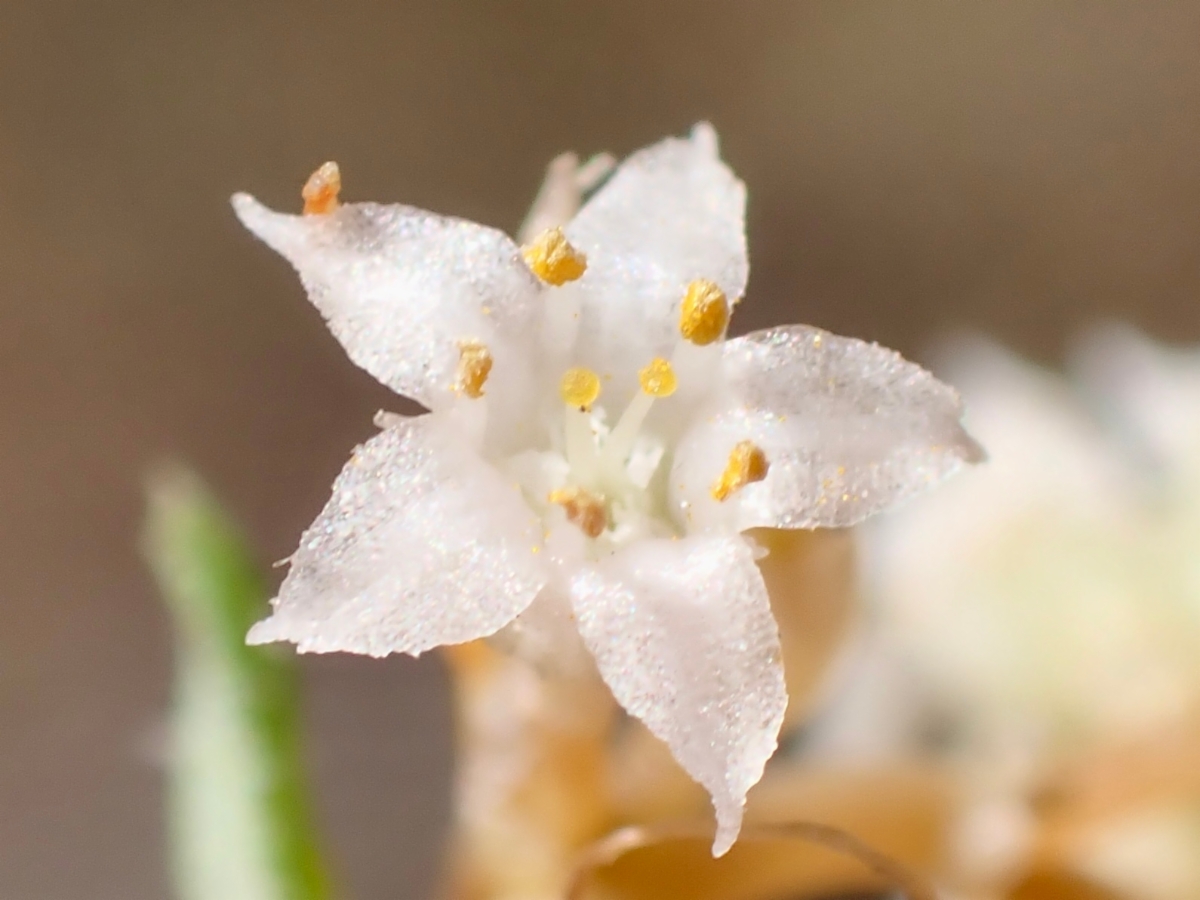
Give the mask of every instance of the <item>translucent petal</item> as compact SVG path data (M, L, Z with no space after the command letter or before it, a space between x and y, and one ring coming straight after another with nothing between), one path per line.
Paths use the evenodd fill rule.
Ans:
M402 205L347 204L326 215L299 216L273 212L245 193L233 196L234 209L245 226L294 265L313 302L353 361L388 386L436 411L453 400L462 340L481 341L491 353L495 362L485 388L490 407L499 401L510 403L528 395L530 337L536 334L542 311L542 288L524 263L515 244L502 232L466 221L439 216Z
M773 754L787 703L778 633L764 585L749 544L737 535L637 542L577 573L570 588L580 631L615 699L669 746L676 759L712 796L718 826L713 851L718 856L730 848L740 829L746 792L760 779L766 761Z
M1076 342L1070 366L1090 395L1085 398L1098 405L1106 423L1115 426L1126 445L1156 469L1156 473L1185 478L1193 484L1200 469L1200 354L1195 347L1174 347L1157 343L1130 326L1111 323L1086 330Z
M398 421L361 446L336 480L330 501L303 536L274 605L273 615L250 630L249 642L292 641L301 652L346 651L381 657L396 651L416 655L436 646L465 642L494 633L526 609L547 580L540 554L540 527L515 488L466 447L455 430L433 415Z
M587 273L571 288L581 293L582 305L579 333L587 337L576 350L581 363L615 379L605 390L625 392L636 387L636 371L656 356L669 357L678 340L678 308L689 282L701 278L716 281L732 302L742 296L749 273L744 224L745 188L718 156L715 135L710 125L697 125L690 138L669 138L629 156L565 229L570 240L589 257Z
M918 366L883 347L804 326L792 326L753 333L726 343L722 363L726 384L680 442L669 487L684 519L691 529L717 525L740 530L751 527L805 528L848 526L924 490L951 474L965 461L979 461L983 451L961 426L962 405L957 393ZM765 451L770 469L764 481L747 485L721 504L712 499L709 488L720 475L733 446L748 439Z
M596 672L592 658L581 640L563 578L553 578L527 609L489 639L490 644L510 655L522 659L546 678L561 679L595 678Z

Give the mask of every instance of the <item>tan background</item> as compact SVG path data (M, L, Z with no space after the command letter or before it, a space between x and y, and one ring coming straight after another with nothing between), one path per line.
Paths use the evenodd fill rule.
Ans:
M304 176L327 157L342 163L348 198L395 199L514 228L547 162L560 149L628 151L707 116L719 126L728 158L750 186L751 291L737 328L800 320L886 342L914 354L940 329L975 326L1050 360L1073 328L1104 314L1129 318L1166 338L1200 339L1200 3L622 3L314 2L10 1L0 4L0 847L0 898L122 900L165 897L159 778L145 751L168 692L166 622L134 551L143 467L167 454L194 461L254 535L264 561L284 556L324 500L331 479L388 394L345 360L283 264L239 231L226 203L233 189L251 189L273 204L293 204ZM342 875L358 899L423 897L436 868L450 751L441 675L433 661L305 660L320 807Z

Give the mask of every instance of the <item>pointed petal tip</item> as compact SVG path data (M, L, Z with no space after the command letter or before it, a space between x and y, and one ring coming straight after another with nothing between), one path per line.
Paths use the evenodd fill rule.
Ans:
M738 783L728 777L723 791L715 792L709 787L717 824L712 847L713 858L724 856L738 840L743 823L748 791L761 781L767 763L774 755L779 745L779 737L785 716L788 700L782 664L776 664L773 668L777 677L776 691L782 700L760 732L757 751L748 754L746 766Z
M237 192L230 196L230 203L238 217L242 218L257 211L265 209L257 199L247 192Z
M285 218L284 214L279 213L264 205L249 193L237 192L231 196L230 201L235 214L244 227L263 240L267 240L266 232L272 221Z
M761 779L766 763L775 751L788 701L777 628L753 550L742 538L692 535L679 541L651 541L625 548L574 578L571 598L580 632L616 700L668 746L682 768L709 792L718 826L712 849L715 857L727 853L740 832L747 792Z
M737 804L736 810L718 810L717 819L717 827L711 850L714 859L722 857L732 848L740 833L743 816L743 804Z
M691 141L695 146L708 152L714 158L719 157L719 139L715 128L709 121L700 121L693 126L690 132Z
M249 193L239 192L231 196L231 204L237 217L244 227L265 244L297 267L310 256L312 231L315 219L323 219L327 217L312 217L276 210L266 205Z
M249 646L259 646L279 641L285 638L279 633L276 619L272 616L255 623L249 630L246 636L245 643Z
M959 444L962 449L962 458L966 463L974 465L988 462L989 455L985 447L964 428L960 426Z

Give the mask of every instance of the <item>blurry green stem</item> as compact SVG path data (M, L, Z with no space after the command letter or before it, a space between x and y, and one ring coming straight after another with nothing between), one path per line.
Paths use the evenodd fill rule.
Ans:
M247 628L265 612L265 591L250 555L237 532L195 476L175 468L152 478L143 548L172 613L175 625L175 682L170 751L168 810L175 890L179 900L323 900L330 895L327 877L315 845L299 744L297 689L291 660L268 649L245 646Z

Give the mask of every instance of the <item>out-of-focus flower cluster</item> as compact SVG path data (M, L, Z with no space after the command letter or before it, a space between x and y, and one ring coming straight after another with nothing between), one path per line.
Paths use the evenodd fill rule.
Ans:
M993 895L1033 866L1053 866L1080 873L1129 897L1180 900L1200 895L1200 565L1200 351L1162 348L1127 328L1097 328L1078 344L1065 380L979 340L949 347L944 369L964 391L972 429L989 448L990 461L939 492L867 527L864 557L873 620L849 661L835 702L814 728L807 759L876 766L901 760L933 762L950 770L964 797L949 836L952 871L973 891Z

